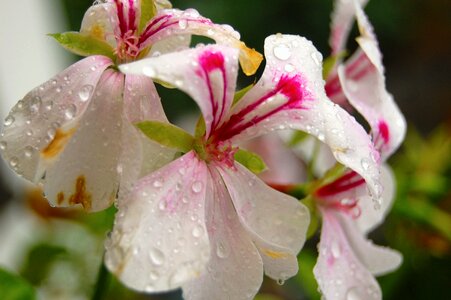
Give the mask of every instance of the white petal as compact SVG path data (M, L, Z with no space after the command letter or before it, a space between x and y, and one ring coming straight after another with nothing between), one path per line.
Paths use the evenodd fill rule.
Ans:
M253 299L260 287L263 277L262 262L257 250L238 219L229 194L220 176L214 167L210 167L211 177L207 194L206 210L207 228L210 240L211 248L210 260L205 272L201 273L200 277L188 283L183 286L184 298L188 300L209 299L221 300L232 299L236 300Z
M321 239L319 245L319 254L317 262L313 270L321 291L326 299L382 299L381 291L377 282L360 259L350 243L340 221L340 216L331 211L323 209L323 223L321 233Z
M44 188L45 193L49 201L55 205L66 206L77 204L82 204L87 211L98 211L106 208L115 200L119 182L119 176L117 170L118 163L123 145L121 139L123 100L122 95L124 83L124 76L118 72L106 70L95 90L89 106L81 119L77 130L61 154L52 166L46 171L46 182Z
M113 63L107 58L100 56L92 56L82 60L68 68L47 82L34 89L18 102L5 120L3 132L0 138L0 147L3 157L16 172L32 182L38 182L44 174L46 168L53 163L55 158L59 155L77 127L79 119L83 114L92 96L98 81L104 70Z
M115 36L119 36L120 34L118 22L116 9L114 3L103 3L91 6L86 12L83 18L80 30L80 33L89 35L104 41L111 45L114 50L116 47L116 40Z
M132 186L138 179L170 162L174 157L177 151L165 147L149 139L132 124L139 122L149 120L157 120L161 122L167 122L158 94L151 79L147 77L138 75L126 75L124 93L124 118L122 130L122 136L123 150L118 171L121 173L121 183L120 196L127 193Z
M402 261L402 257L400 253L392 249L375 245L370 240L366 239L362 233L358 229L354 222L347 216L341 216L340 221L341 225L349 243L358 259L372 274L377 276L385 274L398 268Z
M150 292L165 291L177 288L201 274L204 270L210 254L209 242L205 222L205 204L207 177L208 172L205 163L197 159L195 152L190 152L182 157L142 179L135 186L132 194L125 198L120 200L118 204L118 213L113 231L106 245L107 251L105 261L107 266L125 285L136 290Z
M175 53L171 53L157 57L144 59L140 61L125 65L120 66L121 72L133 74L140 74L169 83L177 87L191 96L198 104L203 114L206 123L208 136L213 127L219 126L224 120L231 106L235 91L237 72L237 49L216 45L214 46L200 47L195 49L191 49Z
M386 165L382 165L381 172L381 176L383 189L382 196L382 204L379 209L375 209L372 201L371 200L371 196L367 193L359 198L358 204L361 210L360 216L355 220L360 231L364 233L367 233L382 223L389 211L392 206L395 194L395 179L390 168Z
M331 16L331 31L330 38L329 42L332 49L332 54L334 55L338 54L345 49L351 27L354 21L355 12L354 5L354 0L334 0L334 9ZM358 0L361 6L365 6L368 0Z
M308 209L293 197L279 192L269 187L257 177L241 165L236 162L236 169L225 167L219 169L232 199L241 222L256 244L263 259L266 274L275 279L284 280L296 274L298 266L296 260L296 256L304 244L307 230L310 219Z

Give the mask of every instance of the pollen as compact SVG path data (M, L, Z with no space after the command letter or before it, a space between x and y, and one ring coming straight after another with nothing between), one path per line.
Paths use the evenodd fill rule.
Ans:
M95 24L90 28L90 32L92 36L98 39L103 40L105 39L105 34L104 27L100 24Z
M85 177L81 175L76 180L75 186L75 190L74 194L69 197L68 201L70 205L81 204L84 208L85 210L89 211L91 208L91 200L92 202L91 196L86 190L86 179ZM58 193L57 198L58 204L59 202L60 201L64 201L64 195L62 192Z
M262 249L263 253L270 257L274 259L282 259L288 257L288 254L284 252L275 251L268 249Z

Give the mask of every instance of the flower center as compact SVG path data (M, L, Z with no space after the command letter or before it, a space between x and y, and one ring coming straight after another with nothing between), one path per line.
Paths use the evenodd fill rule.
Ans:
M234 156L238 148L233 146L229 141L211 142L210 140L206 141L202 138L195 141L195 143L193 148L201 159L207 162L215 161L228 166L229 167L233 167L235 162Z

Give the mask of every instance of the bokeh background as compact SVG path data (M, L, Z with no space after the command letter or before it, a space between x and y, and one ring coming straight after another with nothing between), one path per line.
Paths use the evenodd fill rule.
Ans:
M379 278L386 299L451 299L451 121L451 0L372 0L367 6L366 11L376 31L384 57L388 89L394 96L409 123L409 130L405 144L391 160L398 182L397 198L391 213L384 224L369 236L376 242L402 251L405 263L395 272ZM180 299L179 292L150 296L129 291L113 278L102 289L94 290L103 251L103 241L112 223L114 208L102 213L87 215L78 210L50 209L39 191L17 179L3 164L0 185L0 269L9 271L0 271L0 299L9 299L2 292L2 286L17 287L18 299L28 299L34 288L41 299L89 299L93 293L103 292L104 299ZM24 0L4 3L0 12L0 112L3 118L18 99L28 91L69 65L78 58L68 54L45 34L79 29L84 12L92 4L92 0ZM192 7L215 22L229 24L239 31L246 44L262 52L264 37L276 33L299 34L312 40L324 57L328 56L329 17L332 9L332 0L281 0L277 1L257 0L172 0L173 6L183 9ZM300 255L300 274L282 285L266 279L259 300L292 299L320 299L311 273L315 260L317 239L313 238ZM160 89L165 108L171 120L181 120L186 112L197 110L189 98L179 92ZM242 77L239 82L244 86L255 79ZM352 51L357 45L352 40L347 47Z

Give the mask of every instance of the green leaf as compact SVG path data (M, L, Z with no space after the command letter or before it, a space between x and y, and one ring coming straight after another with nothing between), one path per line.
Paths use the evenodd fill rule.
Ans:
M98 55L102 55L110 58L114 60L115 58L114 51L112 47L107 43L94 37L76 32L67 32L65 33L48 34L52 37L58 42L67 50L75 54L82 56Z
M193 149L193 145L195 140L194 137L182 129L178 127L171 124L155 121L146 121L135 124L148 138L165 146L171 148L179 150L184 153L188 152Z
M323 78L325 81L327 77L328 77L335 66L338 60L348 55L346 51L342 51L336 55L330 56L325 59L323 63Z
M299 270L298 274L294 277L297 283L304 288L304 290L308 296L307 299L317 300L321 299L321 295L318 291L318 285L313 273L313 269L316 263L317 258L317 254L308 248L304 248L298 256Z
M248 169L255 174L259 174L260 173L266 169L266 166L263 160L256 154L252 152L241 149L240 149L235 153L234 157L236 161L240 163Z
M289 142L288 141L288 146L293 147L300 143L301 142L309 136L310 135L302 131L294 131L294 132Z
M255 85L253 84L250 85L236 92L234 96L233 103L232 105L234 105L241 100L241 98Z
M307 239L309 239L315 234L318 229L320 223L315 201L312 196L309 195L304 199L301 202L309 209L310 215L310 221L306 236Z
M205 134L206 130L206 125L203 116L201 115L198 120L195 129L195 137L197 138L201 137Z
M29 300L36 299L35 292L33 288L29 283L19 276L11 273L10 272L0 268L0 289L1 299L14 300Z
M155 5L154 0L142 0L141 3L141 17L139 25L139 32L142 32L148 22L156 15L157 11L157 9Z

